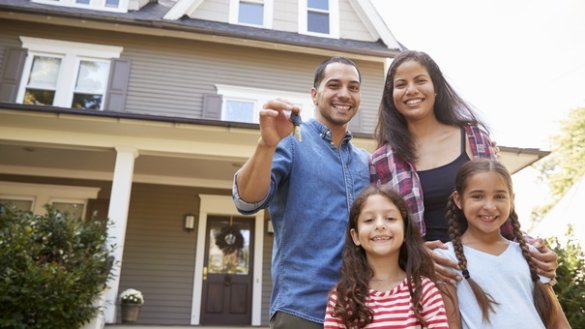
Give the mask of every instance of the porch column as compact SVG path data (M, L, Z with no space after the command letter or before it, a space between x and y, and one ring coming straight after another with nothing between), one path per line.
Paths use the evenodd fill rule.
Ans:
M136 148L129 147L116 147L117 156L113 176L108 215L109 220L114 224L108 227L109 244L114 246L112 253L114 257L114 266L112 270L112 278L108 283L108 287L106 290L105 313L105 319L106 323L114 323L116 320L116 303L119 289L120 277L126 232L128 212L133 178L133 174L135 159L139 154Z

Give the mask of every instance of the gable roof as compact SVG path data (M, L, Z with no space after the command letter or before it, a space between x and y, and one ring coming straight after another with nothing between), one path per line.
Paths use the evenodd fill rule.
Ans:
M333 52L339 55L350 55L354 58L373 61L382 61L386 58L393 57L402 50L402 46L394 38L369 0L349 0L368 30L381 38L374 42L346 39L331 39L289 32L218 22L188 17L187 13L196 9L204 0L161 1L148 3L139 10L121 13L35 3L27 0L3 0L0 4L0 18L38 22L38 15L44 15L44 23L81 26L98 29L119 31L139 34L166 35L181 38L193 39L271 49L277 49L295 52L329 55ZM172 20L167 17L177 18Z
M350 4L370 33L375 36L378 36L383 45L384 45L389 49L400 50L403 48L393 35L377 11L369 0L348 0ZM204 1L205 0L179 0L167 13L163 18L167 20L177 20L182 18L185 16L191 16ZM244 27L238 25L238 29ZM274 32L278 31L270 30Z

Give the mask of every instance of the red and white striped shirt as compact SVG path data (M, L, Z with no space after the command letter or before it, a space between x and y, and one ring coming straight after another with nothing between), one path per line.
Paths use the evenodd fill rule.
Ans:
M373 311L373 321L363 328L406 329L414 329L422 328L421 324L417 319L414 312L414 308L408 288L407 281L405 278L399 285L390 290L385 292L381 292L371 289L366 299L366 305ZM422 288L421 303L423 308L421 314L423 318L427 323L427 328L440 329L448 329L448 323L444 303L441 294L433 282L427 278L422 278ZM341 319L333 316L334 307L337 299L336 293L334 290L330 295L327 305L326 313L324 321L324 329L346 328Z

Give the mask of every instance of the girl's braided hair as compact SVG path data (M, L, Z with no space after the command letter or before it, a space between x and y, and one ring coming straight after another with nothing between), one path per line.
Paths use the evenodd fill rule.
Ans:
M474 175L478 173L489 172L495 172L503 178L506 183L510 195L513 195L513 188L511 176L506 168L499 162L495 160L483 159L475 159L464 164L457 173L455 184L455 191L448 200L447 209L447 216L449 224L449 232L462 273L464 277L469 283L482 311L483 319L489 322L489 312L494 311L493 307L498 303L488 294L472 279L467 267L467 262L463 250L463 246L461 242L461 236L466 230L468 225L462 211L456 205L454 199L456 194L462 196L467 185L468 180ZM528 244L521 229L517 214L512 206L509 217L512 222L513 226L514 239L519 243L522 253L528 264L530 270L531 278L534 283L533 297L533 301L538 312L543 322L547 328L551 328L558 315L554 303L554 296L551 295L551 290L546 288L544 284L539 279L534 262L529 251Z

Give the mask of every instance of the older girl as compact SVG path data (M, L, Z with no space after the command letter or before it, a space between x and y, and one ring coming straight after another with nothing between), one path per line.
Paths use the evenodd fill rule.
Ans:
M468 162L461 167L455 179L455 190L449 200L447 213L451 242L447 243L448 250L437 249L434 251L457 262L465 280L456 284L455 304L460 310L462 328L529 328L533 329L570 328L547 278L538 275L529 247L521 230L517 215L514 209L514 196L511 176L502 164L493 160L480 159ZM500 228L509 219L512 223L515 242L509 240L502 236ZM458 327L459 323L454 322L452 327Z

